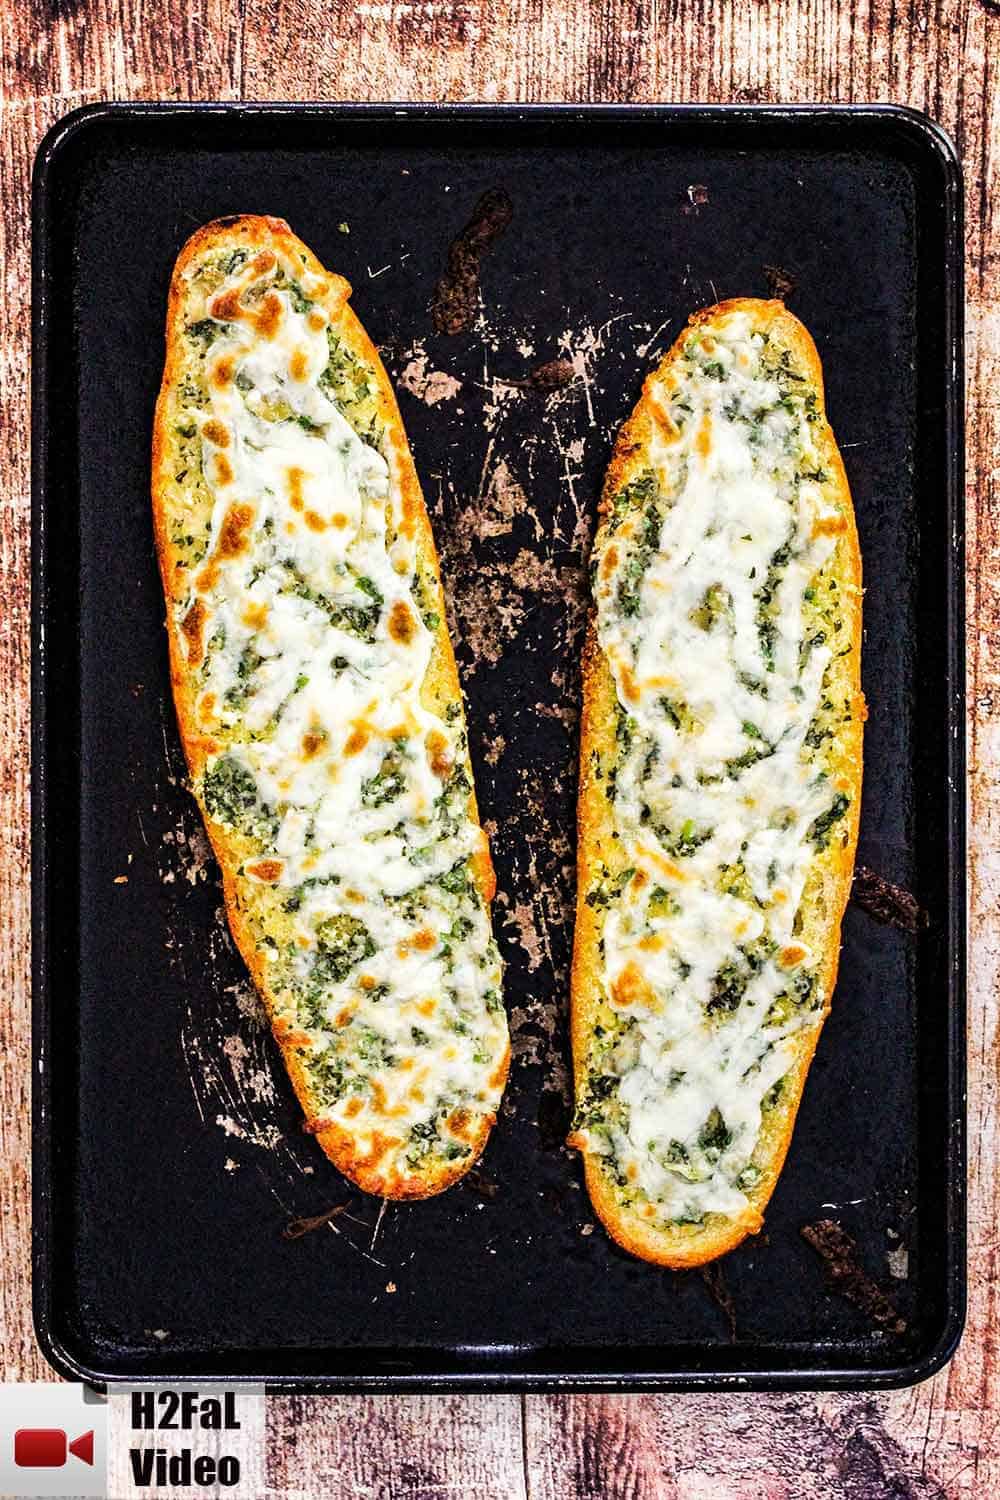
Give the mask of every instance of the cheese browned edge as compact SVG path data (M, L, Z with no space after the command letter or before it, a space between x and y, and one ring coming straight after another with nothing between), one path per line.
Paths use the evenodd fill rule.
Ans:
M824 825L828 842L813 852L796 925L797 935L818 957L812 991L818 1009L789 1039L789 1066L764 1103L747 1179L758 1176L737 1212L706 1213L700 1222L679 1222L662 1216L646 1194L633 1192L608 1169L607 1142L602 1155L581 1118L588 1103L602 1111L589 1088L602 1020L609 1017L601 936L613 901L603 906L593 893L620 883L632 861L616 828L610 785L620 756L615 730L625 714L609 662L599 642L596 609L590 621L584 651L578 823L578 901L573 962L571 1024L577 1116L569 1142L583 1152L587 1185L594 1207L610 1235L629 1252L663 1266L681 1268L708 1263L757 1231L786 1156L807 1073L836 981L842 915L849 895L858 830L865 706L860 686L861 563L855 519L845 469L825 413L821 364L810 334L779 300L735 299L697 312L655 371L645 381L641 399L621 430L604 487L594 566L595 595L603 587L606 599L616 582L608 542L616 496L637 525L642 512L622 494L648 471L651 450L661 454L683 436L669 414L670 402L684 400L682 362L698 340L700 360L711 359L713 332L735 318L766 343L769 359L784 367L782 393L793 392L788 408L808 420L805 440L819 458L815 477L823 478L811 500L839 533L833 555L812 579L821 603L839 602L835 651L823 677L823 702L833 709L820 732L826 772L838 798ZM686 1163L691 1155L682 1145L677 1156Z
M303 284L318 327L327 322L349 371L366 382L367 442L380 447L388 472L387 536L405 537L419 574L422 628L430 632L429 662L419 692L420 707L447 723L447 747L438 735L441 766L430 756L436 775L454 774L456 792L451 825L467 817L468 864L454 867L465 882L460 900L484 913L487 933L495 880L486 837L478 823L459 680L448 632L435 542L395 398L377 351L348 304L350 284L324 267L281 218L248 215L221 219L201 227L184 245L172 274L167 315L165 369L156 409L152 458L152 491L155 539L166 600L171 680L190 782L222 873L226 910L234 940L263 1000L309 1130L334 1164L361 1189L390 1198L411 1199L435 1195L463 1176L479 1155L492 1129L511 1054L499 991L499 962L491 936L487 944L496 979L478 1034L491 1057L465 1102L414 1130L415 1162L409 1162L390 1121L359 1136L348 1119L332 1120L309 1076L310 1036L297 1022L295 1004L272 983L260 939L269 924L282 925L267 860L258 862L252 882L243 869L250 857L261 853L260 843L208 814L202 788L206 766L230 742L200 696L199 665L206 653L211 615L191 581L198 560L209 560L215 573L243 546L243 536L215 537L215 553L206 553L215 498L207 481L208 463L217 456L203 440L209 358L185 329L207 327L209 339L222 330L210 325L209 301L228 279L225 313L263 347L284 318L291 318L290 283L303 311ZM219 251L244 265L229 278L220 271ZM266 287L276 273L284 285L277 294ZM235 361L218 378L233 378ZM192 479L192 441L198 474Z

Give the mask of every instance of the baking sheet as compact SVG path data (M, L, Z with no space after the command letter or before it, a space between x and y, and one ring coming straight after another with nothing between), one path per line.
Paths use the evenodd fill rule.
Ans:
M922 117L893 109L596 109L96 106L59 125L40 150L35 202L35 725L34 729L36 1329L57 1368L99 1380L220 1376L339 1389L894 1384L930 1374L956 1343L964 1307L963 1132L964 832L962 631L960 174L946 139ZM219 880L188 792L173 715L149 513L148 455L169 270L185 237L204 220L237 211L278 213L355 289L353 303L393 376L436 532L468 712L478 792L498 871L495 927L505 960L515 1062L500 1118L482 1162L462 1185L423 1205L383 1205L354 1193L310 1139L224 922ZM839 984L765 1231L704 1272L670 1273L632 1260L613 1246L591 1214L576 1157L562 1146L569 1119L566 1009L572 927L578 664L595 502L617 428L691 311L729 295L765 295L777 285L816 338L858 514L867 585L864 676L870 707L859 862L912 890L929 920L917 938L848 909ZM514 215L483 260L470 328L436 332L434 294L452 242L488 191L508 194ZM834 1220L849 1240L825 1259L809 1240L809 1226Z

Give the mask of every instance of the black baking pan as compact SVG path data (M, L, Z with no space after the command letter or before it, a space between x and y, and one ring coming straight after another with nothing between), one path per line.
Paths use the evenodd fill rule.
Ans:
M39 151L34 198L34 730L35 1318L41 1345L59 1371L98 1382L214 1377L336 1390L871 1386L911 1383L939 1368L957 1344L964 1310L964 794L961 173L949 142L927 118L893 108L132 106L87 108L57 125ZM184 779L172 707L148 499L149 446L170 266L187 235L207 219L241 210L281 215L354 289L354 304L394 376L443 558L483 815L492 833L500 890L494 921L505 959L515 1055L507 1097L482 1163L462 1185L425 1204L386 1207L353 1193L308 1135L221 918L221 892ZM913 892L927 920L915 936L849 908L838 988L765 1230L706 1271L672 1274L626 1257L594 1222L576 1158L562 1146L568 1123L566 1009L572 916L578 677L587 548L612 439L649 370L698 306L778 286L816 338L857 509L866 580L864 678L870 705L859 862ZM489 191L507 194L513 217L484 257L465 329L445 333L435 290L451 244Z

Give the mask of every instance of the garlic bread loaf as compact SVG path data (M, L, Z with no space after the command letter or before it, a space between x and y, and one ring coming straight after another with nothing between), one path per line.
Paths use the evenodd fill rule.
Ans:
M576 1113L571 1143L581 1150L593 1205L614 1239L638 1256L674 1268L703 1264L758 1230L785 1157L805 1080L835 984L842 915L850 889L860 804L864 703L860 689L861 566L854 514L844 468L825 413L821 367L811 337L781 302L740 299L698 312L653 374L619 437L603 493L592 570L595 609L585 650L579 799L578 908L572 978L572 1016Z
M220 866L231 932L264 1001L310 1131L336 1166L365 1192L414 1199L439 1192L462 1175L479 1155L495 1117L510 1059L499 960L489 921L494 882L486 838L478 822L459 683L449 636L432 533L395 399L377 352L348 305L348 282L327 271L281 219L246 216L206 224L183 247L170 285L164 377L156 409L152 490L156 540L165 595L173 692L192 785Z

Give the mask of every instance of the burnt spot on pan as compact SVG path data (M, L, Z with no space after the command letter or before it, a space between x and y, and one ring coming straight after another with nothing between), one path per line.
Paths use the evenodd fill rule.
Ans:
M282 1238L289 1240L296 1240L314 1231L328 1226L349 1208L353 1200L349 1199L345 1202L338 1204L318 1214L292 1219L282 1232Z
M709 190L705 184L699 183L693 183L688 185L685 199L681 206L681 212L686 215L698 215L702 207L708 205L710 201Z
M906 1331L907 1325L892 1301L865 1271L861 1263L857 1242L835 1220L822 1219L801 1227L801 1236L821 1258L829 1287L855 1306L877 1326L898 1335Z
M730 1340L735 1341L737 1337L737 1313L735 1303L727 1285L722 1267L719 1262L714 1262L700 1268L697 1274L704 1285L711 1299L722 1312L727 1322Z
M571 359L559 357L548 361L536 367L527 377L508 380L501 382L512 389L521 389L544 394L564 388L572 383L578 373Z
M463 1186L476 1197L488 1202L496 1200L500 1193L500 1185L479 1166L475 1166L469 1170L461 1181Z
M449 247L446 269L437 284L431 306L434 328L437 333L452 335L468 330L474 321L478 296L480 268L483 257L510 224L514 210L510 197L503 188L491 188L480 197L468 222Z
M865 866L856 866L851 896L854 903L877 921L915 936L928 925L928 915L911 892L891 882Z
M794 293L798 284L798 279L794 273L778 265L765 263L762 268L764 277L772 297L784 302Z

